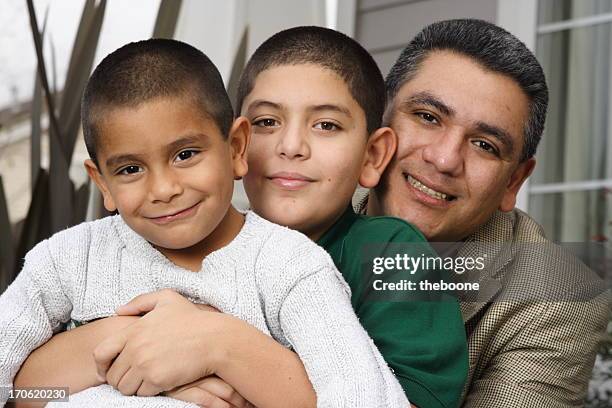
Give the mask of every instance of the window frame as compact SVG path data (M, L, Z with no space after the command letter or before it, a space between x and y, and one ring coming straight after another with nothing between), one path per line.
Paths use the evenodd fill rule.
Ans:
M537 18L538 0L517 0L510 2L503 0L498 0L497 24L509 31L526 44L529 49L536 55L536 42L539 35L553 33L576 28L589 27L599 24L612 23L612 13L605 13L598 15L583 17L551 23L539 24ZM596 179L580 181L571 181L556 183L532 183L527 179L518 194L516 207L526 212L529 210L529 200L532 195L561 193L582 191L587 192L602 189L612 189L612 178L608 179Z

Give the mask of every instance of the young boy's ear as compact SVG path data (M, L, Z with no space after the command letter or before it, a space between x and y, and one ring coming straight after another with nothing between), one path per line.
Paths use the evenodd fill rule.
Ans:
M241 116L235 119L231 128L228 136L231 149L234 177L237 180L241 179L248 171L247 156L247 151L250 140L251 132L251 126L250 121L246 118Z
M394 131L388 127L383 127L375 131L370 137L366 146L366 153L359 180L359 184L365 188L372 188L377 185L384 171L395 153L397 146L397 137Z
M89 176L93 181L96 185L100 191L103 197L104 206L109 212L113 212L117 210L117 208L111 195L104 179L95 163L90 159L84 160L84 165Z

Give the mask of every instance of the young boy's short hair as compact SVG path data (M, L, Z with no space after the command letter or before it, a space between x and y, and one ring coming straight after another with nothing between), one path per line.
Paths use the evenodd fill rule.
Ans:
M191 98L196 106L215 123L223 136L227 137L234 118L232 107L218 70L207 56L192 46L179 41L168 39L150 39L128 44L116 50L103 59L93 72L85 90L82 102L81 111L85 143L91 159L95 162L99 139L99 121L106 111L116 108L135 107L146 101L161 97L180 97Z
M281 65L316 64L333 71L345 81L352 96L363 110L366 117L367 130L369 134L381 126L381 120L385 106L385 94L383 77L376 63L372 57L361 45L351 38L337 31L321 27L311 26L303 26L288 29L275 34L258 47L250 59L242 74L238 89L236 110L240 111L243 101L252 90L258 75L267 69Z

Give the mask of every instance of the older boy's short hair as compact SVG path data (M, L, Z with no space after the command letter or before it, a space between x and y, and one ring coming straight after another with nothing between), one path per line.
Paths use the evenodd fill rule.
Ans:
M347 85L352 96L365 113L368 134L380 127L385 104L384 80L376 63L370 54L357 42L351 38L337 31L325 28L313 26L303 26L288 29L275 34L258 47L250 59L242 74L238 88L236 110L240 110L245 98L253 89L257 76L267 69L283 65L315 64L334 72L342 78ZM298 78L295 80L308 81L307 78Z
M81 112L85 143L90 156L95 163L99 139L99 122L108 111L116 108L133 107L156 98L165 97L183 97L193 100L194 105L205 115L214 121L223 136L227 137L234 117L232 107L220 74L209 58L197 49L183 42L167 39L150 39L125 45L105 57L96 68L89 79L82 99Z

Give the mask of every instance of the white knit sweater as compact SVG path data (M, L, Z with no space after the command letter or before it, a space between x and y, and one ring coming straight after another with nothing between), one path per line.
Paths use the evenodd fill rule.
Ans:
M402 389L372 341L359 323L350 303L350 290L327 253L304 235L269 222L248 211L243 229L230 244L208 255L204 260L200 272L187 271L173 264L116 216L82 224L61 232L40 243L27 254L24 267L18 277L0 297L0 385L10 385L21 364L31 352L64 327L69 320L86 321L113 315L116 308L138 295L171 287L195 302L206 303L246 321L284 345L293 348L301 358L315 390L319 407L408 407L408 402ZM107 384L77 393L70 398L72 406L103 407L118 406L175 407L193 406L167 397L125 397Z

